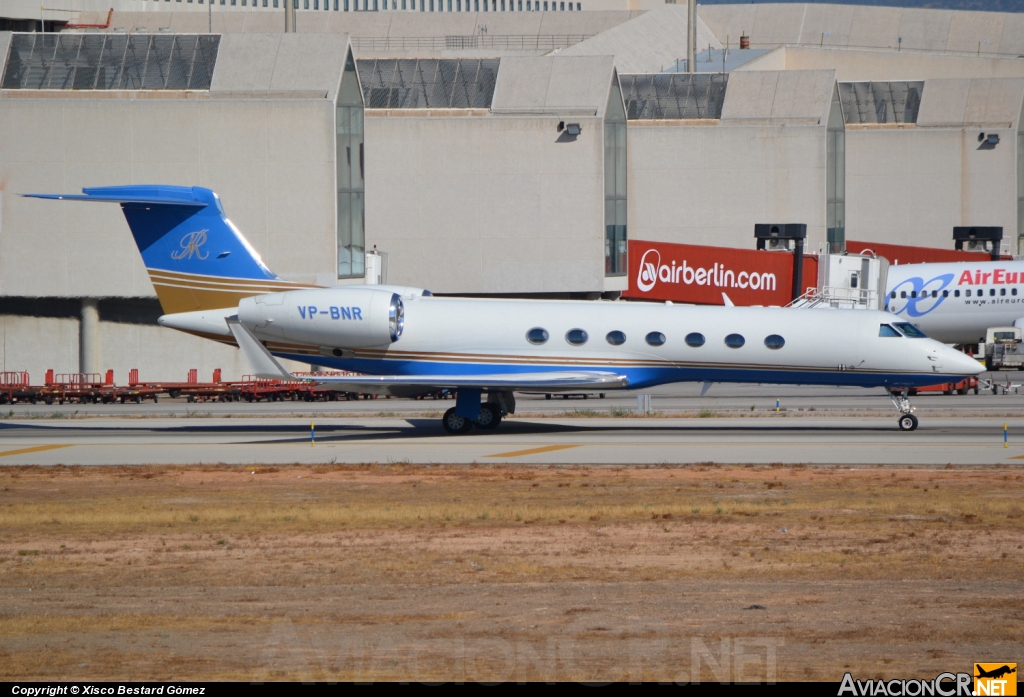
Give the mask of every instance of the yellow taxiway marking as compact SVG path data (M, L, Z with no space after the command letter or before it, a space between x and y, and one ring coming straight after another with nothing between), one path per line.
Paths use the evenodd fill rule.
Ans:
M581 444L564 444L562 445L552 445L503 453L484 456L489 458L510 457L516 457L528 455L555 451L580 447Z
M18 449L0 452L0 457L18 455L50 450L71 447L72 444L51 444Z

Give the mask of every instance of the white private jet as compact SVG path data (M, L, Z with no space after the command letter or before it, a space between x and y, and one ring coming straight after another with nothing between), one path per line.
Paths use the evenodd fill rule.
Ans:
M1024 261L994 261L990 262L961 262L913 264L890 266L888 270L886 309L904 320L912 323L936 340L952 344L970 344L983 343L987 328L997 326L1024 326Z
M309 287L283 280L272 273L226 216L218 196L210 189L166 186L121 186L83 189L83 195L29 195L38 198L120 203L165 313L159 324L240 347L260 377L297 380L276 359L285 358L364 374L356 377L318 377L314 380L333 389L410 396L445 389L457 390L456 405L441 418L445 430L454 433L496 428L504 415L515 412L514 390L549 392L641 388L677 382L728 382L885 387L900 413L899 428L910 432L919 424L906 397L909 388L960 380L984 370L976 361L926 336L912 324L878 311L810 311L781 308L715 307L641 303L436 297L421 289L393 286Z

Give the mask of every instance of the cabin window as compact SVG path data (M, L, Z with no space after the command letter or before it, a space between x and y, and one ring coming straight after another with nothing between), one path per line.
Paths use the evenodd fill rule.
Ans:
M901 337L901 334L898 332L891 326L887 324L880 324L879 337Z
M896 297L896 292L894 291L892 291L890 295L891 299L895 299Z
M905 322L900 323L895 323L894 326L907 337L912 338L927 338L926 334L913 324Z
M700 347L704 345L705 341L704 335L694 332L696 333L689 333L685 338L685 342L688 346L693 347Z
M785 344L784 338L779 335L772 334L765 338L764 342L766 347L774 350L781 349Z
M965 292L966 297L971 297L971 289L967 289Z
M904 299L908 296L907 295L906 291L901 291L900 296L900 297Z
M661 346L666 342L666 338L664 334L660 332L649 332L645 337L646 343L652 346Z
M527 340L531 343L537 345L543 344L547 342L549 338L549 333L543 328L536 327L528 331L526 335Z
M582 345L586 343L589 337L587 332L584 330L576 328L578 329L573 329L566 333L565 337L567 342L573 345Z
M1005 288L1001 288L1000 291L1000 296L1005 296L1006 294L1006 290Z
M745 343L745 338L741 335L736 333L728 335L725 339L725 343L728 347L733 348L738 348L742 347Z
M1016 296L1017 294L1017 290L1016 288L1012 288L1011 290L1011 294L1012 296Z
M990 289L989 290L989 295L991 296L995 296L995 290L996 289L992 288Z
M915 291L911 291L911 298L916 298L917 296L917 292Z
M626 340L626 336L623 332L615 330L610 332L606 335L606 339L609 344L617 346L624 344Z
M960 290L955 290L954 293L954 297L960 297Z
M945 298L949 296L949 291L947 290L943 290L942 293L942 297Z

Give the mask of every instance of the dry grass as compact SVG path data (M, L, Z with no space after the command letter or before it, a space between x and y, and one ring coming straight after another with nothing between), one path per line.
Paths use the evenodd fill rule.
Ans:
M309 467L3 468L0 478L0 583L8 600L0 616L0 679L212 677L316 677L454 679L468 668L457 658L467 640L540 650L567 631L597 654L593 661L552 667L560 678L624 678L617 663L632 640L672 646L689 662L691 637L770 636L784 641L791 661L779 667L784 677L837 679L844 665L895 674L878 655L913 674L1024 641L1022 475L1013 468L596 467L334 466ZM378 648L366 655L437 648L436 657L335 666L323 647L348 646L353 637ZM305 648L276 663L259 659L282 630ZM677 660L650 654L648 678L678 679L664 671ZM736 612L751 603L764 603L770 611ZM537 667L513 677L545 678Z

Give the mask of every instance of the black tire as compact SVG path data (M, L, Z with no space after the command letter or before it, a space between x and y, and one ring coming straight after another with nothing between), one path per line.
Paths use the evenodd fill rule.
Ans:
M979 387L976 385L973 389L975 395L978 395L979 393Z
M906 414L899 417L898 424L901 431L914 431L918 426L918 418L912 414Z
M545 399L548 400L552 399L552 395L549 393L547 394L545 394Z
M605 399L606 395L605 393L599 393L599 398L601 399Z
M455 435L464 434L471 430L474 425L472 421L463 417L459 416L455 413L455 406L446 411L442 419L442 427L449 433Z
M968 388L964 387L966 388L961 388L956 390L957 394L962 395L966 395L968 392Z
M482 430L492 430L497 428L500 424L502 417L500 408L496 404L486 403L481 405L481 410L475 425Z

